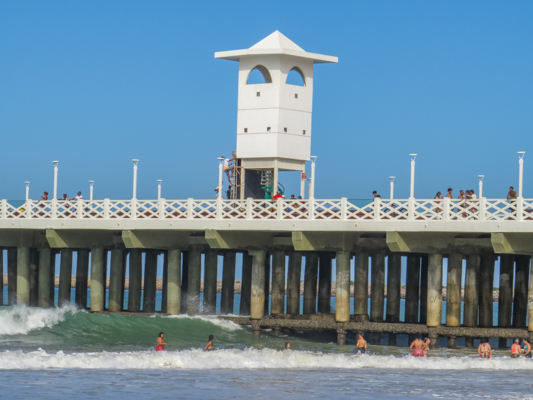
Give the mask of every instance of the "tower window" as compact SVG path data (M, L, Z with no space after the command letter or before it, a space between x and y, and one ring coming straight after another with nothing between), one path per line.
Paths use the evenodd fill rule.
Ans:
M244 132L247 133L248 131L248 129L246 128L244 128Z
M298 98L298 94L296 92L295 96L296 100Z
M295 66L289 72L286 79L286 84L288 84L300 86L306 86L305 79L305 77L301 69Z
M285 126L284 131L285 132L287 132L287 128Z
M267 127L267 131L268 133L271 129L271 127Z
M270 74L267 68L262 65L256 65L250 72L247 78L247 84L261 84L272 83L272 79Z
M258 97L260 97L260 92L257 92L256 95Z
M307 134L306 133L305 129L304 131L303 129L303 135Z

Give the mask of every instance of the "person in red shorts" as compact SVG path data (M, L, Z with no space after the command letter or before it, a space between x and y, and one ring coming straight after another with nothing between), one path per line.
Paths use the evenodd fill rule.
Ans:
M425 355L424 348L425 346L424 341L421 340L419 336L417 336L415 340L411 343L410 348L410 354L416 357L424 357Z
M156 344L155 351L161 351L165 350L165 347L163 347L168 345L168 344L164 342L164 332L160 332L159 335L159 336L156 341Z

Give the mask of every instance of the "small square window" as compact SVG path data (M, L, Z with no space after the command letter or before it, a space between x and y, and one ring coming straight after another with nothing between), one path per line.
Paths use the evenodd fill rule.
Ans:
M258 97L260 97L260 92L257 92L256 95Z
M298 94L296 92L295 96L296 100L298 98Z
M287 128L285 126L284 131L285 132L287 132Z
M268 133L271 129L271 127L267 127L267 131Z
M307 134L306 133L305 129L304 131L303 129L303 135Z
M244 128L244 132L247 133L248 131L248 129L246 128Z

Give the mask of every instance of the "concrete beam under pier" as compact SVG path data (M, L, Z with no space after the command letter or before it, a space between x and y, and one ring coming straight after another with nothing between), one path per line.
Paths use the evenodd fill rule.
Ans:
M100 230L93 230L75 229L64 230L46 229L45 234L46 240L50 248L67 249L89 249L100 246L104 247L115 246L122 246L123 244L121 237L114 232L116 231Z
M386 242L390 251L395 252L426 253L437 253L446 254L450 253L473 254L483 251L492 252L491 238L470 238L456 237L462 233L448 232L439 233L435 232L405 232L393 231L386 233Z
M209 246L214 249L260 250L266 248L271 248L274 242L272 233L268 232L248 231L224 231L209 229L205 229L205 239Z
M187 248L190 244L190 238L195 238L191 244L208 246L203 236L191 236L194 234L201 234L202 232L197 233L192 231L166 230L123 230L122 233L121 240L124 244L126 248L153 249L166 249Z
M530 255L533 255L533 233L491 233L491 242L494 252L498 254Z

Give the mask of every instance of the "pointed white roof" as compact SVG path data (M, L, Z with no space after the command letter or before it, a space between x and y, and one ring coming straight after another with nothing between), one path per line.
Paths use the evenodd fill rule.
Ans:
M315 63L338 63L338 58L337 57L311 53L305 51L284 35L280 31L276 31L265 38L248 49L219 52L215 52L215 58L225 59L229 60L238 61L242 58L250 56L283 54L302 58L311 59Z

